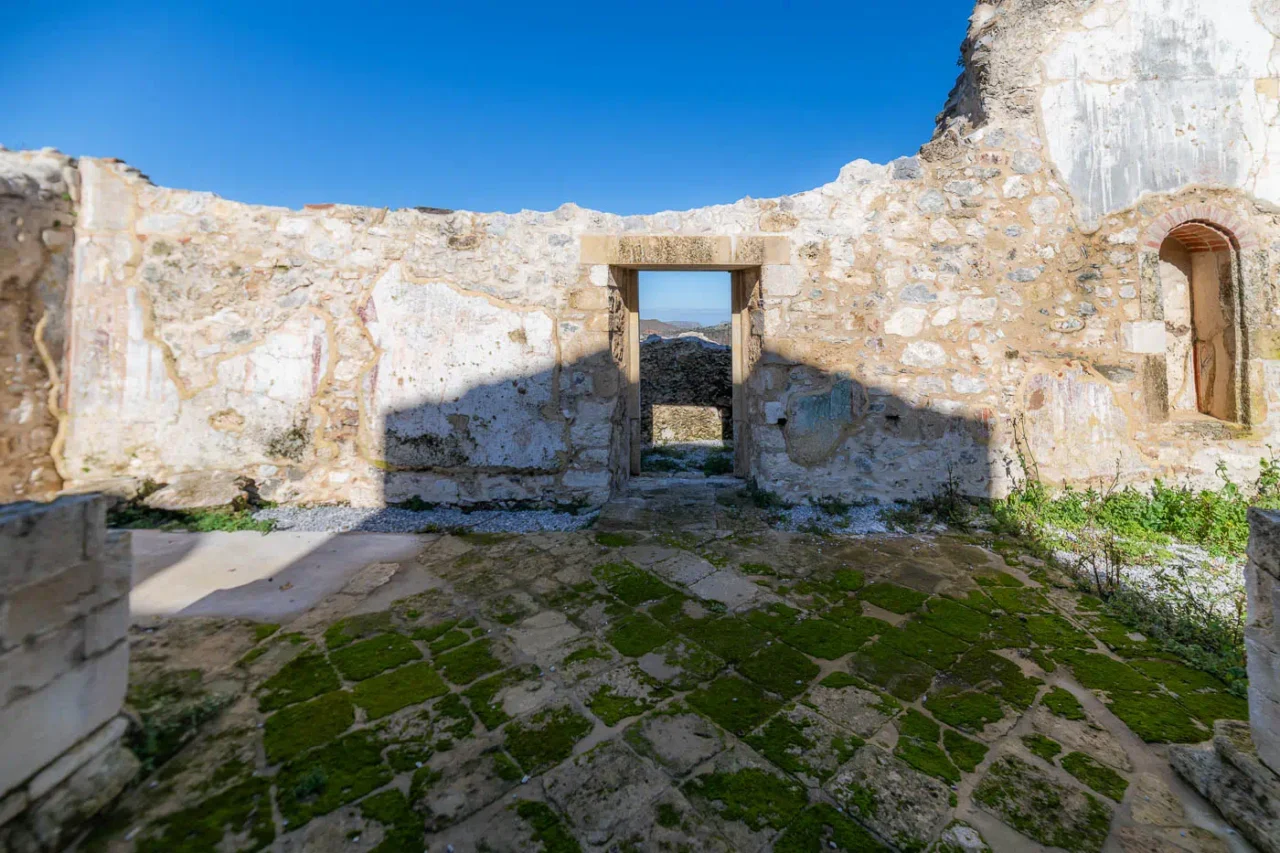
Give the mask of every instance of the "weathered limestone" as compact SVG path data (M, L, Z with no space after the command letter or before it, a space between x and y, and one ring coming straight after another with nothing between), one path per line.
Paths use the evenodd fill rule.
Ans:
M963 70L932 138L917 154L883 165L852 161L826 186L788 196L624 218L567 204L552 212L488 213L315 204L298 211L238 204L204 193L159 188L119 161L83 159L72 170L80 183L61 419L67 439L21 465L67 471L72 487L220 472L253 480L264 499L286 502L601 502L622 483L632 459L636 269L718 269L735 271L733 406L737 471L788 497L903 498L935 492L947 477L966 494L1003 495L1023 457L1055 484L1119 475L1126 484L1160 477L1216 486L1219 463L1245 481L1280 435L1280 334L1275 281L1280 280L1280 186L1270 167L1280 95L1270 64L1280 26L1272 1L1008 0L977 4L962 50ZM1179 242L1185 271L1216 271L1218 284L1202 275L1172 275L1165 238ZM7 171L32 171L34 154L4 154ZM1194 240L1197 228L1219 235L1213 247Z
M1266 853L1280 852L1280 626L1275 619L1280 606L1280 513L1253 508L1249 511L1250 534L1245 577L1248 600L1245 638L1249 684L1249 723L1218 721L1211 747L1174 747L1170 756L1173 766L1203 795L1212 802L1241 833Z
M19 852L61 849L77 826L113 799L138 770L138 762L121 743L127 726L121 712L128 674L128 598L132 567L128 533L106 533L104 499L98 496L63 497L50 504L16 503L0 509L0 674L0 826L0 848Z
M65 305L71 276L75 200L78 194L78 176L71 159L52 150L0 155L0 413L0 500L44 499L62 487L62 474L55 465L61 438L62 403L61 394L66 333Z

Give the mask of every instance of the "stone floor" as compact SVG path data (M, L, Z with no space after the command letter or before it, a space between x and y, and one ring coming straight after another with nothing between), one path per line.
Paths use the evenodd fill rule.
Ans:
M143 724L137 746L155 770L79 847L99 851L569 851L578 850L1224 851L1250 849L1168 768L1167 743L1206 739L1216 718L1244 715L1244 705L1205 674L1160 657L1149 642L1096 612L1097 602L1053 585L1044 568L1006 542L945 535L854 539L777 532L733 480L643 481L606 509L594 529L571 534L425 536L415 557L365 566L340 590L280 628L235 618L171 617L135 631L132 702Z

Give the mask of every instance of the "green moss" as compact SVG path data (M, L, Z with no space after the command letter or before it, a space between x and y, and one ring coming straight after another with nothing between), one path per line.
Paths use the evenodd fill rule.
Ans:
M865 584L865 576L862 571L851 569L840 569L835 572L832 577L832 583L835 588L848 592L855 592L863 588Z
M1030 651L1031 658L1046 674L1050 674L1056 671L1057 665L1047 653L1041 649L1037 648Z
M743 617L751 625L776 635L786 630L795 624L803 615L799 610L781 602L775 602L758 609L752 610Z
M893 628L890 624L882 620L862 615L862 607L861 602L851 601L840 604L825 611L821 614L822 618L826 619L840 626L847 631L851 632L862 641L867 640L874 636L883 634Z
M253 647L236 662L236 666L242 668L246 668L265 654L270 649L271 644Z
M967 607L949 598L936 597L929 601L927 611L919 617L919 621L931 628L971 643L980 639L990 627L990 618L985 614Z
M664 828L673 829L679 826L683 820L680 811L670 803L664 802L657 805L655 816L656 823Z
M1125 657L1130 657L1158 653L1159 644L1149 639L1134 639L1129 635L1135 631L1113 617L1100 613L1095 613L1090 616L1090 629L1097 638L1118 654Z
M361 815L367 820L376 821L385 828L384 839L369 853L420 853L424 848L424 832L421 820L410 806L404 794L395 788L369 797L360 802Z
M632 545L639 541L638 537L632 534L627 533L602 531L595 534L595 541L599 544L608 547L624 547Z
M432 654L437 656L445 652L463 645L470 641L471 637L465 632L458 630L451 630L440 636L429 644L429 648Z
M448 692L448 688L437 672L426 661L405 666L359 683L353 689L354 703L364 709L370 720L378 719L410 705L418 704Z
M789 825L785 832L772 847L773 853L828 853L833 850L849 853L889 853L890 849L882 844L858 824L832 806L826 803L817 803L805 811Z
M419 744L408 744L391 748L386 752L385 759L389 766L398 773L413 771L421 766L434 754L434 750L427 746Z
M925 715L914 709L908 709L907 713L898 721L898 728L901 736L923 740L930 743L936 743L940 735L940 726L935 722Z
M688 704L729 731L742 736L753 729L779 709L780 703L766 696L762 690L754 684L734 676L724 676L686 696Z
M281 625L274 623L257 623L253 625L253 632L254 642L258 643L266 639L274 634L280 629Z
M860 593L859 598L890 612L901 614L906 614L915 611L928 599L928 595L909 588L886 582L879 582L865 587Z
M806 793L802 786L785 778L758 768L745 768L731 773L712 773L692 779L684 786L686 794L705 802L726 821L741 821L755 832L769 828L781 830L809 803Z
M433 732L438 736L433 746L437 749L444 750L451 749L454 743L470 736L474 727L474 721L461 695L452 692L442 698L431 708Z
M326 648L335 649L372 635L392 630L392 614L388 611L360 614L341 619L329 626L324 635Z
M129 729L128 744L148 771L166 762L197 734L201 726L218 715L235 697L229 693L211 695L205 689L201 670L163 670L135 680L129 686L126 702L137 711L141 726Z
M565 667L592 660L601 660L608 661L612 659L612 655L607 651L592 643L588 644L572 652L561 661L561 666Z
M986 745L966 737L951 729L945 729L943 733L943 744L952 761L962 771L972 773L985 757L989 749Z
M894 751L895 755L908 764L924 773L951 783L960 782L961 773L937 744L904 737L900 739Z
M1221 692L1204 692L1181 696L1181 702L1199 721L1211 728L1218 719L1241 720L1248 720L1248 701L1239 697Z
M990 694L972 691L962 691L952 688L929 695L925 701L925 707L938 719L954 727L968 731L979 732L988 724L1000 720L1004 714L1003 708L999 700Z
M399 634L391 633L379 635L347 645L330 653L330 661L348 681L361 681L408 662L421 659L422 655L409 639Z
M488 639L477 641L457 649L445 653L435 658L436 666L450 682L460 685L468 684L481 676L500 669L502 665L491 653L491 643Z
M387 784L392 778L392 771L381 761L379 745L370 731L357 731L286 764L276 778L278 807L290 830L299 828L313 817L326 814ZM299 797L298 792L306 789L299 784L304 778L313 777L321 774L325 780L321 789Z
M809 682L819 674L821 668L806 656L785 645L775 642L738 665L738 672L772 692L784 697L789 698L803 692Z
M336 691L304 703L291 706L275 713L266 720L264 728L264 746L268 762L273 764L287 759L332 740L354 723L354 711L350 694L343 691Z
M463 692L472 710L489 731L496 729L510 718L502 708L501 704L494 702L494 698L500 690L507 686L535 676L537 671L530 668L513 668L475 682Z
M1010 614L1031 614L1048 612L1052 609L1047 599L1044 595L1037 590L1028 588L996 587L987 589L987 593L997 606Z
M340 685L337 674L323 656L318 654L304 654L286 664L282 669L261 685L259 699L259 710L271 711L336 690Z
M418 803L426 792L437 782L444 778L443 771L427 766L425 766L416 770L410 780L410 786L409 797L412 802Z
M855 687L861 687L864 682L842 671L836 671L831 673L819 682L820 686L835 689L839 689L852 686Z
M1016 830L1046 846L1058 847L1073 853L1099 853L1110 829L1111 809L1090 795L1085 794L1083 808L1069 813L1064 812L1063 790L1048 780L1027 763L1011 755L1006 755L996 761L972 794L975 802L990 809Z
M653 698L664 698L671 693L663 687L652 690L650 699L618 695L610 685L602 685L588 700L588 707L606 725L611 727L626 718L640 715L654 706Z
M817 746L817 742L806 733L810 725L806 722L797 722L782 714L775 716L756 734L743 739L762 755L787 772L806 774L824 780L832 771L820 772L815 770L806 759ZM853 751L865 742L853 735L846 738L833 739L832 745L840 755L840 764L850 756Z
M627 604L634 607L646 602L664 599L675 591L650 572L643 570L628 562L602 564L593 569L593 575L603 583L609 592Z
M740 568L744 573L752 575L769 576L777 576L776 570L768 564L756 562L747 562L741 564Z
M1094 649L1095 642L1086 634L1080 631L1066 619L1055 614L1031 614L1025 622L1030 638L1042 647L1059 648Z
M581 853L581 847L569 832L555 812L545 803L533 801L520 801L515 806L518 816L527 822L533 831L533 840L539 843L541 853Z
M827 660L837 659L857 649L867 641L866 637L824 619L809 619L798 623L783 631L780 636L787 643L815 657Z
M936 673L933 668L922 662L903 654L881 640L857 652L851 660L850 667L853 673L870 682L883 688L896 697L910 703L918 698L928 689Z
M528 773L533 774L556 764L568 757L576 743L592 731L593 726L588 720L567 707L543 710L526 720L509 723L505 731L505 746L507 751Z
M960 658L949 672L953 679L960 681L974 688L997 696L1014 707L1025 710L1034 702L1039 688L1043 683L1040 679L1024 676L1017 665L981 646L976 646Z
M1148 743L1188 743L1201 741L1209 737L1211 732L1196 725L1193 718L1185 708L1170 696L1156 693L1118 692L1111 694L1109 709L1118 717L1137 735Z
M766 634L742 619L726 616L696 620L680 617L675 618L669 625L720 658L730 663L736 663L746 658L765 643L768 638Z
M1203 671L1194 669L1173 661L1165 660L1130 660L1129 664L1139 671L1162 684L1171 691L1184 697L1189 694L1202 690L1224 691L1227 687L1222 681Z
M508 755L500 751L495 751L491 756L495 773L502 780L512 782L520 781L524 776L523 772L517 764Z
M416 640L427 643L431 643L450 632L457 624L457 620L446 620L446 621L427 626L418 627L412 631L411 637Z
M152 827L160 834L139 839L136 849L140 853L170 853L177 850L186 853L213 853L233 849L241 853L251 853L266 848L275 840L275 831L269 794L270 781L262 777L254 777L221 793L203 800L190 807L163 817ZM227 836L241 840L233 848L225 845Z
M1129 783L1112 769L1100 763L1088 755L1081 752L1072 752L1061 758L1061 765L1063 769L1092 789L1117 802L1122 800Z
M1080 702L1073 694L1061 687L1054 687L1042 698L1042 704L1052 713L1067 720L1082 720L1086 719L1086 714Z
M1031 753L1051 764L1055 758L1063 749L1059 743L1051 738L1038 733L1033 733L1022 736L1021 741Z
M981 586L988 589L995 588L1015 588L1024 586L1023 582L1009 573L996 570L984 570L974 575L974 580ZM994 550L1000 551L999 547Z
M971 590L963 597L956 595L947 596L948 599L968 608L986 614L991 614L996 607L989 597L980 590Z
M921 661L936 669L945 670L953 664L961 654L968 650L969 644L962 640L929 627L921 622L913 619L898 628L887 631L883 634L877 644L886 645L901 653Z
M672 637L671 633L660 623L642 614L636 613L622 619L615 624L606 637L607 641L624 656L639 657L668 642Z

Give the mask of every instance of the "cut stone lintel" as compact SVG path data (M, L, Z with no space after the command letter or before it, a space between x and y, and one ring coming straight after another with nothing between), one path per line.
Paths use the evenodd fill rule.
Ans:
M656 270L725 270L790 263L791 251L789 238L774 236L683 236L677 235L647 236L582 235L580 264L604 264L629 268Z

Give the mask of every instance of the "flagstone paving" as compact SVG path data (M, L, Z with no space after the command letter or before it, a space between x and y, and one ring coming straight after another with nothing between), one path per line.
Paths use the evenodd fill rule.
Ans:
M1248 849L1167 766L1167 743L1208 739L1215 718L1246 716L1246 704L1206 674L1162 656L1154 645L1098 612L1095 600L1055 586L1038 562L980 537L924 536L845 538L771 531L734 484L647 485L606 509L595 529L574 533L441 535L412 560L376 566L310 612L278 630L241 620L169 619L134 633L132 703L144 724L137 742L157 770L101 822L79 849L106 851L566 851L584 850L966 851L1220 851Z

